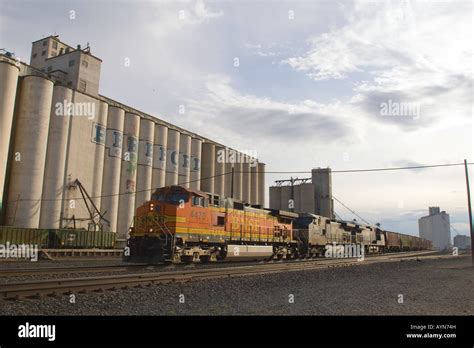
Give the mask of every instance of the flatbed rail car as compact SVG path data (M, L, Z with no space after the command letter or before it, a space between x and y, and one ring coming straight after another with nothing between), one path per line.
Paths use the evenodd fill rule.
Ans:
M268 259L272 257L280 258L296 254L297 244L292 237L292 220L298 216L294 213L265 209L246 205L240 201L185 188L181 186L171 186L157 189L153 194L150 201L137 208L133 226L129 232L129 238L127 242L128 252L124 253L124 260L134 262L203 262L234 259Z

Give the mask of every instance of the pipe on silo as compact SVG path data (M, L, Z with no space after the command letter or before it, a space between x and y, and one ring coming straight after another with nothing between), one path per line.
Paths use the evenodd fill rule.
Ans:
M259 191L258 172L258 164L256 160L252 158L251 167L251 204L258 204L259 200L259 194L258 196Z
M153 161L152 182L152 186L153 190L160 188L165 186L166 182L166 162L168 131L168 127L163 125L157 124L155 126L154 140Z
M68 142L68 133L71 117L68 113L56 108L59 104L72 102L73 92L71 89L59 85L55 85L53 92L47 146L44 175L41 210L39 228L46 229L57 229L61 228L61 214L62 200L65 192L64 181L65 166L67 154Z
M101 199L101 208L102 212L106 212L105 218L110 221L110 225L104 225L104 231L117 232L118 212L120 185L123 142L123 131L125 115L125 111L117 107L109 106L108 112L106 138L106 145L104 161L103 180Z
M265 164L263 163L258 163L258 204L259 204L263 207L265 207Z
M7 190L5 189L9 148L11 137L13 118L19 72L19 68L12 62L0 61L0 84L3 86L0 89L0 220L3 216L4 205L3 204L4 194Z
M191 150L190 173L190 188L194 190L201 190L201 185L200 181L201 179L201 160L202 144L202 140L197 138L192 138L191 143Z
M150 199L152 191L152 171L153 159L154 137L155 125L153 121L142 118L140 121L140 130L138 154L137 175L137 192L136 196L135 209Z
M251 168L249 158L246 156L240 156L246 159L245 160L243 164L242 162L242 201L243 201L247 203L251 203Z
M202 144L202 157L201 180L201 190L205 192L213 193L215 192L214 187L215 165L215 145L207 142Z
M140 124L140 117L136 114L125 112L124 133L124 139L122 153L120 190L118 216L117 231L117 240L121 246L125 241L129 229L132 224L133 220L135 204L136 192L137 161L138 153L138 143Z
M191 146L191 136L183 133L180 135L179 156L178 182L178 184L183 186L189 189L190 175L190 168Z
M225 188L225 165L226 161L225 156L225 148L215 146L215 168L214 189L214 193L223 196Z
M8 198L6 212L6 223L17 227L32 228L38 228L40 217L42 190L43 184L49 124L53 91L53 82L38 76L27 76L22 79L18 113L16 117L16 123L13 150L13 158L11 166Z
M167 146L166 171L166 175L165 182L166 186L177 185L178 181L179 163L179 154L180 136L180 132L173 129L169 129L168 132Z

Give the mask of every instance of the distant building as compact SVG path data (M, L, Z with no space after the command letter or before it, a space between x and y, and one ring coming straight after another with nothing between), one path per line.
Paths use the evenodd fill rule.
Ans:
M440 207L429 207L429 215L423 217L419 219L419 233L420 237L431 240L433 244L433 248L441 250L446 249L450 246L451 242L450 229L450 224L449 215L444 211L440 211Z
M273 209L291 211L299 213L312 213L334 219L334 214L332 194L332 189L331 168L318 168L312 170L312 178L282 180L276 181L276 186L271 186L269 194L270 198L270 208Z
M471 237L463 235L458 235L454 237L454 246L458 248L459 249L470 249L471 247Z

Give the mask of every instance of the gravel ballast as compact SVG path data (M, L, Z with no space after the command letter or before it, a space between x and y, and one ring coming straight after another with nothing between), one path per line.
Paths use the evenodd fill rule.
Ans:
M474 269L471 265L470 255L449 258L410 260L345 267L291 272L166 284L98 293L75 294L75 303L71 303L69 296L50 297L28 300L2 301L2 315L397 315L474 315Z

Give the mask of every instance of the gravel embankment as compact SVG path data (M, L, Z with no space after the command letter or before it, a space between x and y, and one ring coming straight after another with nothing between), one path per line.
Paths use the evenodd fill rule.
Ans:
M76 294L76 303L70 304L68 296L35 300L5 301L0 304L3 315L257 315L394 315L474 315L474 270L470 263L470 256L461 256L445 259L400 261L359 266L283 273L162 285L100 293ZM289 303L289 295L294 295L294 303ZM181 293L184 297L185 304L179 302ZM403 295L403 303L398 303L400 294Z

